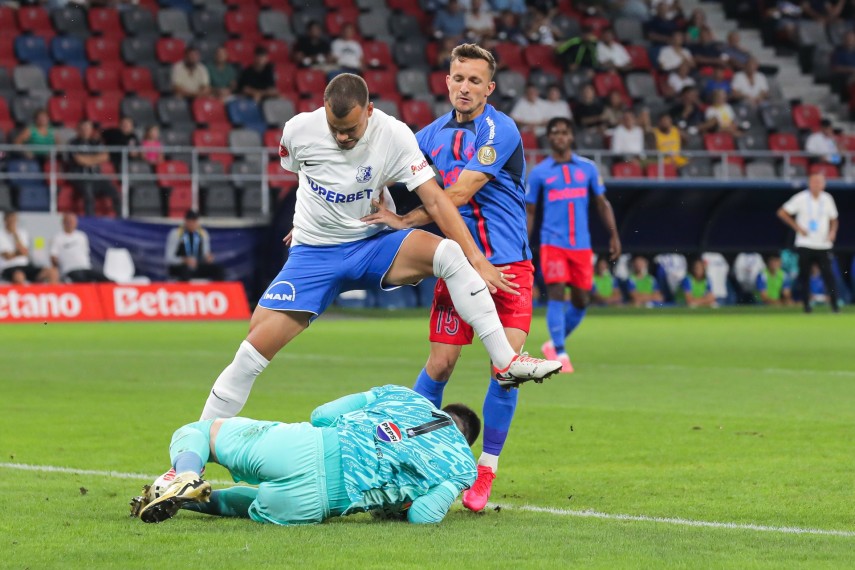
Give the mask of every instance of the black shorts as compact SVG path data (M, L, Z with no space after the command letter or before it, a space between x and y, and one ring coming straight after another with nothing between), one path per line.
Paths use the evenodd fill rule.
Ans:
M13 274L17 271L23 271L25 275L25 279L30 282L35 281L41 272L42 268L29 263L28 265L22 266L8 267L1 272L0 275L5 281L12 281Z

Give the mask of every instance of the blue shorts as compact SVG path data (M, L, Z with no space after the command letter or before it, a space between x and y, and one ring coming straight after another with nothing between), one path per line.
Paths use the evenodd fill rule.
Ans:
M407 229L395 231L383 231L370 238L349 243L326 246L296 245L291 248L285 265L260 298L258 306L271 310L309 312L313 314L312 320L322 313L342 291L380 287L388 291L397 287L382 287L382 281L392 264L403 242L413 230Z

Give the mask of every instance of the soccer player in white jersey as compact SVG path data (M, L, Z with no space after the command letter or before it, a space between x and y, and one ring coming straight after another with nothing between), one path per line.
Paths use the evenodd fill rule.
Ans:
M487 349L502 386L511 387L529 380L540 380L559 371L561 363L518 355L507 340L491 296L497 289L514 293L513 277L489 263L474 241L454 204L437 184L412 132L406 125L372 107L366 83L357 75L343 74L333 78L324 92L324 108L294 116L284 127L279 150L282 167L299 175L296 210L288 260L261 298L251 320L249 332L233 360L217 378L202 413L202 419L235 417L245 404L254 381L277 352L310 325L342 291L380 286L389 290L434 275L445 280L460 317L472 326ZM360 221L371 213L373 199L392 207L386 186L396 181L417 194L448 240L420 230L392 230Z

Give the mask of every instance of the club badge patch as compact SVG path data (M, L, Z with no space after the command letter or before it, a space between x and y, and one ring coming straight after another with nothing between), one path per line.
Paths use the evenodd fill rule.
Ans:
M400 430L397 425L389 421L386 421L379 424L376 429L376 435L379 440L389 443L398 443L402 441L402 435Z
M497 157L495 149L492 146L486 145L478 149L477 156L479 162L484 165L489 165L495 162Z
M357 170L356 181L359 183L365 183L371 180L372 174L372 166L360 166Z
M287 148L284 146L280 144L279 149L279 155L281 158L285 158L289 156L289 152Z

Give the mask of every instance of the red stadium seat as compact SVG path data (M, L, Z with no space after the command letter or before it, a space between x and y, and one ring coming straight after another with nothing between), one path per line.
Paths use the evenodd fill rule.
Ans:
M86 84L90 92L100 93L107 92L114 92L120 90L120 68L119 64L114 66L91 66L86 69Z
M653 68L649 58L649 54L646 46L640 45L627 45L626 48L631 58L632 64L632 69L636 71L651 71Z
M771 151L784 152L800 153L802 150L799 145L796 135L789 133L775 133L768 136L768 146ZM807 158L803 156L790 157L790 163L807 169Z
M270 128L265 131L263 138L263 144L265 148L271 149L271 154L275 154L278 153L278 148L281 140L282 132L282 128Z
M52 90L63 92L67 94L74 93L79 93L84 91L83 82L78 68L74 66L55 66L51 68L49 75L49 83Z
M664 163L662 166L662 176L665 178L676 178L678 173L675 165L671 163ZM659 166L656 162L652 164L648 164L646 168L646 174L648 178L659 178Z
M117 10L112 8L91 8L88 13L88 19L89 27L93 34L109 38L117 42L124 38L124 32L120 20L119 14Z
M820 128L820 123L822 119L819 108L810 104L800 104L792 107L792 116L794 123L799 129L816 130Z
M341 30L344 24L349 22L354 24L357 22L359 15L359 10L351 6L347 7L344 7L333 12L329 12L326 16L326 28L330 36L336 37L341 35Z
M842 150L850 153L855 152L855 135L851 134L841 134L837 139L838 148Z
M611 169L612 176L615 178L640 178L644 176L641 166L637 163L633 162L618 162L613 165Z
M293 8L289 0L257 0L258 5L263 9L271 9L279 11L284 12L289 15L292 14Z
M543 70L557 75L561 75L561 71L560 67L556 61L554 55L554 48L551 46L536 44L527 46L524 50L524 60L527 65L532 68L539 68Z
M122 70L121 75L121 82L122 88L130 92L139 94L155 90L150 70L146 67L136 66L134 67L127 67Z
M0 131L7 133L11 131L15 128L15 123L12 118L10 114L8 106L5 98L0 98Z
M86 118L96 123L101 129L116 126L118 125L122 97L122 93L104 94L98 97L91 97L86 100Z
M402 120L409 125L420 129L426 126L432 122L434 118L431 108L425 101L419 100L409 100L401 103L401 107Z
M280 94L286 94L295 93L294 79L297 72L296 66L290 63L282 63L278 64L274 64L274 74L276 83L276 87Z
M501 68L507 68L524 73L529 69L523 58L523 53L520 45L513 43L506 42L504 43L497 43L494 48L495 53L498 59L498 63Z
M297 187L298 179L296 175L282 168L278 160L269 162L267 166L268 182L272 188L281 189Z
M168 213L169 217L174 218L182 218L192 205L192 190L190 185L184 186L173 187L169 194Z
M0 30L3 30L4 34L14 37L20 33L17 22L15 10L7 6L0 6Z
M366 41L362 43L364 61L371 67L379 67L388 69L394 67L393 61L389 47L387 43L380 41Z
M159 163L156 167L157 183L162 188L169 189L169 217L181 216L191 207L192 197L192 184L188 166L185 162L176 160L170 160Z
M734 154L736 149L733 136L728 133L708 133L704 135L704 143L707 150L715 153L728 154L728 163L737 164L741 167L744 165L744 160L741 156Z
M321 71L313 69L300 69L296 75L296 87L298 92L302 94L322 93L326 85L326 75Z
M156 57L161 63L168 64L173 64L183 59L185 48L185 42L178 38L161 38L157 40L156 49Z
M84 105L85 97L54 96L49 99L48 104L48 113L53 123L61 123L67 127L75 128L84 115Z
M227 117L225 107L221 100L213 98L195 98L192 104L192 112L194 120L199 124L207 125L210 128L230 127L230 123Z
M363 73L363 77L367 83L370 93L374 95L385 96L386 94L393 93L397 90L396 79L396 74L392 71L375 69L377 70L367 70Z
M818 173L823 173L827 179L834 179L839 178L839 171L837 167L831 164L825 163L818 163L810 166L809 171L810 174Z
M14 48L15 36L0 35L0 66L10 70L19 64L18 60L15 54Z
M332 10L353 9L355 8L353 0L324 0L324 4L328 9Z
M19 8L17 13L18 27L23 33L28 33L48 38L52 38L56 33L51 22L48 11L44 8L32 6Z
M323 98L322 94L318 93L313 95L308 98L300 99L298 102L296 110L299 113L314 111L324 106Z
M84 213L84 206L82 198L76 195L74 188L70 184L66 183L59 186L57 196L57 208L60 213L65 213L69 212L81 215Z
M269 51L270 60L275 65L280 62L286 64L289 60L289 48L287 43L281 40L269 39L265 39L259 42Z
M433 71L429 77L429 85L432 94L439 97L446 96L448 95L448 88L446 83L446 79L449 74L445 71Z
M193 146L200 149L207 148L228 148L229 145L228 140L229 131L227 127L226 128L208 129L198 129L193 132L192 139ZM214 152L207 153L208 159L220 162L226 171L234 159L233 155L228 151Z
M627 91L624 83L620 75L614 72L597 73L594 78L594 87L598 96L606 98L612 91L617 90L622 96L630 107L632 104L632 100Z
M611 27L611 21L605 18L595 16L582 19L582 28L591 28L598 38L604 29Z
M245 2L238 10L233 10L226 13L224 21L226 31L230 34L237 37L254 36L260 35L258 27L259 10L253 6L247 6Z
M110 62L121 63L121 58L120 41L110 38L91 37L86 40L85 48L88 60L93 63L101 63Z
M240 65L246 67L252 64L254 57L255 42L244 40L231 39L227 41L225 46L228 54L228 59L231 63L235 63Z

